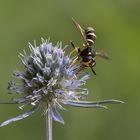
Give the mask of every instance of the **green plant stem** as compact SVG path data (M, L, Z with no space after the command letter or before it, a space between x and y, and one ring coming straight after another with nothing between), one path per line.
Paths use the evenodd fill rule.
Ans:
M52 121L51 108L49 104L48 106L48 111L46 117L46 125L47 133L47 137L46 135L47 140L52 140Z

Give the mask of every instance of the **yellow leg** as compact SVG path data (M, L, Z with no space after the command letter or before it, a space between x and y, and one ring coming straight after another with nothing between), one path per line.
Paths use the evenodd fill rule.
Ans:
M69 45L64 45L66 46L63 48L63 52L68 46Z
M76 65L76 63L79 58L80 57L76 57L72 62L70 65L71 66L73 66L75 63Z
M70 52L69 57L71 57L71 55L75 52L76 52L75 48L74 50Z
M96 74L96 73L93 68L94 65L90 65L90 62L93 62L91 61L93 60L89 61L89 63L85 62L82 63L81 67L78 71L77 74L81 71L85 69L86 68L91 68L92 71L95 76Z
M86 66L82 65L81 66L79 70L78 70L76 74L78 74L82 71L87 68Z
M71 45L74 49L70 54L71 57L72 53L76 52L79 56L80 50L80 48L75 46L73 42L71 40L70 43Z

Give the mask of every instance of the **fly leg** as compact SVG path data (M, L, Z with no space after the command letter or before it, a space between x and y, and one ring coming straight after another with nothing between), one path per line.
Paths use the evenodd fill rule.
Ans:
M73 51L71 52L70 52L69 56L71 56L75 51L78 55L78 57L81 51L79 47L76 47L72 41L70 41L71 46L73 47Z
M77 53L77 57L74 59L73 60L71 64L72 67L80 58L79 55L81 51L79 47L76 47L72 41L70 41L72 48L73 46L73 51L70 52L69 57L71 57L71 56L75 51Z

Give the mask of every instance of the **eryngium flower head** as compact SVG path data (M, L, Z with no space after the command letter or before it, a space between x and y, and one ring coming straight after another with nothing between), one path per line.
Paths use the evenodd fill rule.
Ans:
M20 99L14 99L10 104L22 104L19 106L22 110L25 105L32 106L31 110L28 111L23 114L16 117L10 119L0 124L0 126L6 125L14 121L20 120L27 117L36 111L39 107L43 108L46 114L50 106L51 113L53 120L57 121L63 124L65 122L61 116L58 111L61 109L64 109L61 104L65 104L73 106L84 107L106 107L101 104L108 103L120 103L120 101L114 100L107 100L94 102L82 101L88 94L88 90L82 87L90 77L84 72L77 73L80 67L80 63L76 65L71 65L73 59L66 55L62 47L61 42L54 46L51 42L42 39L42 43L38 46L32 46L30 43L29 46L31 53L30 55L27 55L25 50L23 54L18 54L24 67L23 71L14 72L14 76L20 81L18 83L11 81L8 86L9 93L16 93L20 95Z

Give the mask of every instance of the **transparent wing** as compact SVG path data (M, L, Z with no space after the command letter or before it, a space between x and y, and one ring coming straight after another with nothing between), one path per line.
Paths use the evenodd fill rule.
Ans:
M86 46L88 44L85 34L84 29L82 29L82 27L78 24L74 18L72 18L72 20L74 24L79 31L81 35L84 40Z
M96 51L96 54L95 55L108 60L109 59L111 58L103 51Z

